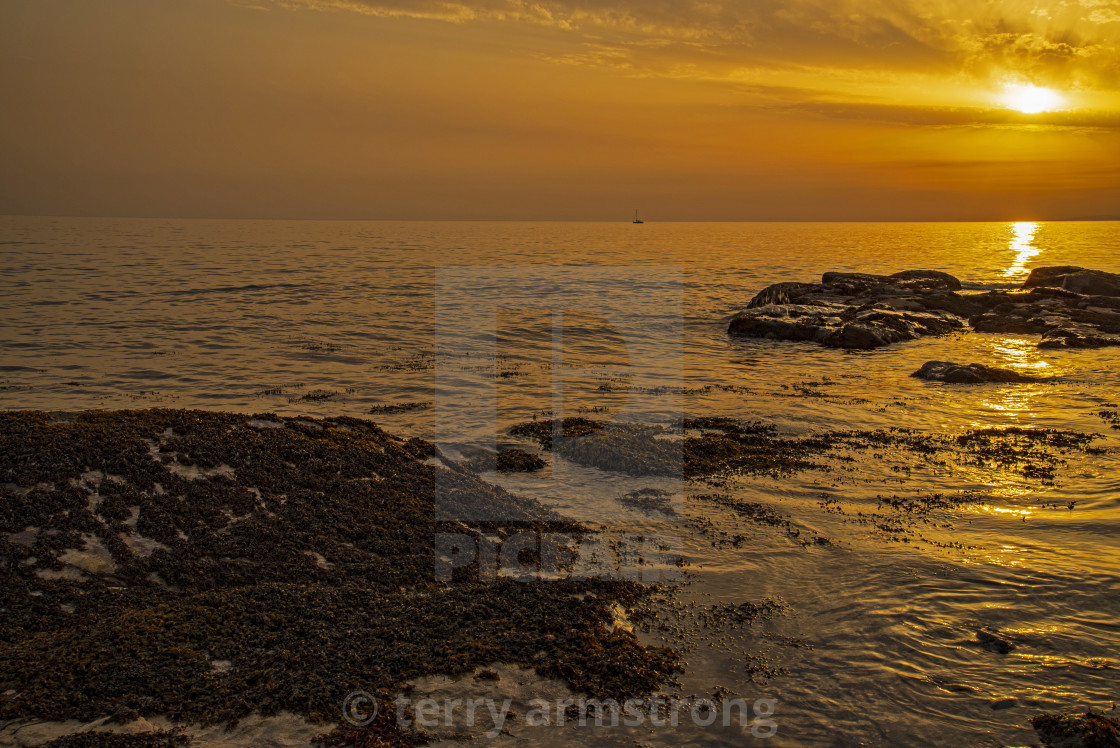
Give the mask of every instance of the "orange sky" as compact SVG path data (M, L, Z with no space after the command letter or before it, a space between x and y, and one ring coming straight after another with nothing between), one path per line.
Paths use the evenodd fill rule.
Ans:
M637 205L650 220L1000 220L1120 214L1120 0L478 0L0 0L0 213L123 216L477 219L625 219ZM1002 96L1013 83L1050 87L1062 96L1061 111L1026 114L1008 109Z

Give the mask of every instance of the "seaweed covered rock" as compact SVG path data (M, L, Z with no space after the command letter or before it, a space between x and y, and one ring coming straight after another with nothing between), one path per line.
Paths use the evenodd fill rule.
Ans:
M139 733L127 733L93 730L66 735L40 744L35 748L181 748L191 745L192 739L180 732L159 730Z
M1044 713L1031 718L1031 724L1045 745L1054 748L1120 748L1120 722L1117 718L1090 710L1082 714L1060 714Z
M461 465L472 471L483 472L490 472L494 471L502 473L534 472L543 469L548 463L538 455L517 448L501 448L496 451L494 449L472 445L459 445L457 450L461 456Z
M294 712L313 721L336 722L346 693L368 690L389 714L391 694L410 679L435 673L460 674L494 662L519 664L563 680L576 691L616 698L649 694L676 668L673 651L643 647L631 634L614 630L613 604L630 605L647 590L636 583L601 579L515 581L483 572L478 558L447 576L437 574L437 534L451 532L476 541L517 532L582 534L585 528L480 479L422 440L397 438L367 421L345 418L317 419L175 410L50 414L33 411L0 413L0 565L0 603L6 622L0 629L0 719L92 720L111 715L164 716L176 721L220 724L258 713ZM476 507L500 508L503 521L440 523L436 510L437 484L444 504L467 517Z
M599 422L583 418L528 422L516 425L509 430L512 435L533 439L542 447L574 463L636 476L670 476L695 477L731 471L744 474L782 476L820 465L816 458L832 447L818 439L780 436L772 425L720 417L684 418L674 429L656 425Z
M682 475L681 443L660 438L665 434L665 428L650 425L602 422L584 418L568 418L563 420L535 421L515 425L510 431L512 435L535 440L543 448L579 464L634 475Z
M516 472L531 472L543 469L547 464L540 456L518 449L506 449L499 452L496 457L496 471L509 473Z
M542 447L571 462L635 476L677 476L695 478L725 474L788 476L811 469L829 469L828 460L846 451L894 447L927 456L936 455L959 464L998 464L1045 480L1062 460L1053 450L1087 449L1098 436L1069 431L1017 427L976 429L953 435L933 435L901 428L884 431L833 431L799 436L781 435L773 425L724 417L683 418L671 427L633 424L615 424L581 418L525 422L511 427L510 434L536 440Z
M910 376L926 380L960 384L999 383L1024 383L1040 381L1037 378L1011 370L979 364L963 364L939 361L929 361Z

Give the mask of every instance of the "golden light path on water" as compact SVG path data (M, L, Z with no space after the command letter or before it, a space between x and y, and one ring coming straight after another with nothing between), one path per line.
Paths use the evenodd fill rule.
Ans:
M1040 370L1049 367L1049 363L1040 356L1036 340L1026 336L1020 337L1004 337L993 340L990 345L992 353L1008 365L1017 370L1026 369L1038 374Z
M978 404L981 409L1021 425L1028 425L1037 418L1040 405L1045 407L1046 385L1032 384L1023 386L998 388L980 397ZM986 346L992 356L1001 366L1034 376L1053 374L1050 365L1040 354L1035 340L1025 336L992 336ZM970 476L978 482L987 483L987 490L990 495L1014 502L1030 495L1034 489L1017 478L989 483L990 477L978 470ZM1012 517L1026 521L1033 515L1033 509L1020 507L1006 508L978 504L973 510L981 514ZM990 428L993 424L984 420L975 420L972 427L980 429ZM1008 566L1002 551L988 560ZM1037 224L1027 224L1032 227L1028 236L1032 236ZM1017 231L1017 237L1027 233ZM1022 224L1015 224L1016 230Z
M1012 420L1017 423L1028 422L1036 418L1039 405L1045 406L1047 390L1044 384L1029 384L1024 386L998 388L982 395L977 403L982 410ZM997 337L993 336L985 346L994 360L999 361L997 365L1032 376L1047 376L1055 374L1050 364L1040 354L1036 341L1027 337L1003 336ZM974 428L987 428L992 424L979 418L972 423Z
M1033 240L1039 228L1039 224L1034 222L1018 222L1011 225L1013 234L1010 244L1010 248L1016 255L1013 265L1004 273L1005 277L1016 277L1027 273L1027 262L1037 255L1041 250L1033 244Z
M1029 518L1033 513L1033 509L1009 508L990 506L983 506L979 508L981 512L997 515Z

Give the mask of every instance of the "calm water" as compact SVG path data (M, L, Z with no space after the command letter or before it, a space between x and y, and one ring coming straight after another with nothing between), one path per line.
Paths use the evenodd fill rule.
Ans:
M727 338L726 321L769 282L818 279L825 270L892 272L909 268L944 269L974 289L1016 287L1032 266L1072 264L1120 272L1120 224L644 224L289 222L2 218L0 407L56 410L163 406L372 418L393 431L437 439L451 455L467 443L501 443L505 426L549 411L664 422L679 412L768 420L788 432L905 426L939 434L988 425L1058 427L1103 434L1102 447L1119 443L1097 413L1120 396L1117 351L1038 351L1036 337L970 333L864 353ZM713 488L677 485L682 513L753 538L742 548L717 548L683 522L666 524L616 501L637 479L557 463L555 473L499 479L573 516L632 531L661 531L679 535L691 565L685 600L738 602L780 595L794 611L758 629L811 642L813 650L762 643L749 629L691 650L683 694L709 692L718 683L743 696L779 698L777 745L1031 745L1035 740L1026 718L1040 710L1111 706L1120 689L1120 549L1120 475L1116 456L1071 457L1051 486L993 466L959 469L914 464L909 474L890 468L905 456L865 457L853 473L736 480L719 490L776 507L803 529L834 539L835 546L806 550L777 529L740 526L728 512L692 498ZM991 503L940 514L925 536L962 547L888 541L854 519L880 495L932 492L980 491ZM1044 384L955 387L921 382L907 376L928 359L986 363L1051 377ZM743 744L741 734L685 728L626 736L652 744ZM761 649L786 672L765 683L751 682L736 661L743 651ZM1019 647L1004 657L965 644L981 625L1010 633ZM822 493L842 503L842 514L820 507ZM1011 697L1017 706L993 711L992 700ZM490 397L492 419L476 417Z

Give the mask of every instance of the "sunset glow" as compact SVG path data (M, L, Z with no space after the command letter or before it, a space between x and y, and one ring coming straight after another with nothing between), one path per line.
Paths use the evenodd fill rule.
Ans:
M108 0L10 0L0 6L0 93L4 99L1 213L30 214L341 218L614 219L641 205L643 217L655 220L1013 220L1023 215L1055 219L1120 213L1120 78L1120 0L967 3L963 0L907 0L883 5L869 0L681 3L478 0Z
M1011 278L1025 277L1029 272L1028 268L1032 260L1041 250L1034 245L1034 238L1040 226L1034 222L1017 222L1012 225L1013 236L1010 242L1010 249L1016 253L1013 265L1006 271L1005 276Z
M1120 596L1120 0L58 0L0 0L0 566L0 747L500 746L977 746L1100 745L1120 732L1116 673Z
M1003 98L1006 107L1029 114L1052 111L1061 108L1064 103L1063 97L1053 90L1032 85L1020 84L1007 86Z

